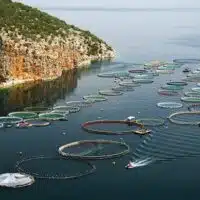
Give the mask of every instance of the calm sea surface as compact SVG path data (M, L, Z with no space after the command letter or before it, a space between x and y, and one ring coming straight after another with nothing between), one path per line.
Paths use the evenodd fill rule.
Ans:
M178 159L167 162L156 162L144 167L128 170L124 168L131 156L126 156L120 159L115 159L116 165L111 164L113 160L93 162L98 169L93 175L74 180L36 180L35 184L26 188L13 190L5 189L0 189L0 199L12 199L29 200L36 199L51 200L61 198L70 200L85 199L89 200L134 199L146 200L185 199L190 200L199 199L200 179L200 161L198 156L187 158L180 158L184 155L194 155L200 154L200 129L196 127L168 124L163 127L153 127L152 137L146 136L141 138L136 135L123 136L124 141L128 143L135 154L142 157L167 158L172 156ZM142 63L155 59L167 61L171 61L176 58L200 58L200 28L199 24L200 14L199 10L175 10L155 11L151 10L129 11L81 11L59 10L49 10L48 12L64 20L68 23L76 25L83 29L87 29L108 42L117 52L116 62ZM78 113L70 115L68 122L54 122L50 127L23 129L0 129L0 173L16 171L15 164L22 157L16 152L22 152L25 157L44 155L49 156L57 156L57 150L60 145L73 141L85 139L107 139L120 140L121 136L107 136L90 134L83 131L80 126L83 122L100 118L109 119L123 119L130 115L145 118L161 117L165 118L175 110L157 108L156 103L162 101L173 101L180 102L181 95L176 97L159 96L156 91L169 80L181 80L184 76L181 68L171 75L161 75L154 78L154 84L144 84L131 92L126 92L123 96L109 97L108 101L95 104L91 107L85 108ZM64 73L62 77L51 82L28 84L0 92L0 112L2 116L12 111L18 111L28 106L44 105L48 106L63 105L65 101L79 100L85 95L98 93L98 89L109 89L115 84L113 79L105 79L97 77L97 73L112 71L129 70L133 65L122 67L108 62L96 63L85 69ZM50 174L81 172L85 166L67 161L43 161L27 162L24 167L38 170L37 172L46 172ZM191 83L183 89L187 92L196 83ZM178 110L187 110L187 104L183 103L183 108ZM196 68L192 64L190 68Z

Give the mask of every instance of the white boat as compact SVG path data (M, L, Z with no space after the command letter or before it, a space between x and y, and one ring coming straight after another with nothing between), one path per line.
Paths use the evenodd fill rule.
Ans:
M124 168L131 169L135 167L133 162L129 161L129 163L125 166L126 167Z

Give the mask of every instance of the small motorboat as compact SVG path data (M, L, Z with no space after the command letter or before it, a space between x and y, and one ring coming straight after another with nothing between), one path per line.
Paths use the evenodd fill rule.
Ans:
M134 131L136 134L144 135L147 134L151 133L151 130L147 129L138 129Z
M185 73L187 73L191 71L189 68L186 68L182 71Z
M31 125L27 122L21 122L17 124L16 127L19 128L26 128L30 126Z
M130 116L125 119L127 121L131 121L135 120L135 116Z
M124 167L127 169L131 169L135 167L133 163L134 162L129 161L129 163Z

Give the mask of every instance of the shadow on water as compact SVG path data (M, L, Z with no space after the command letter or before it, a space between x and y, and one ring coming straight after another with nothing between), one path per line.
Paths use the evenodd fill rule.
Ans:
M40 81L32 83L27 83L15 86L11 88L7 89L0 90L0 103L1 107L0 111L0 115L5 115L12 111L22 110L24 108L28 106L41 106L39 105L47 106L51 106L55 103L57 99L60 99L65 98L66 94L72 93L77 86L77 70L74 70L70 71L64 72L62 76L52 81Z
M22 84L14 86L8 89L0 89L0 106L1 104L0 114L1 116L6 115L10 112L22 110L26 107L31 106L53 106L58 99L65 99L66 95L71 95L77 87L78 80L80 80L82 76L87 76L94 73L100 72L102 66L107 66L111 64L111 61L103 61L101 62L93 62L91 66L82 68L77 70L72 70L65 72L63 72L62 76L54 80L50 81L40 81Z

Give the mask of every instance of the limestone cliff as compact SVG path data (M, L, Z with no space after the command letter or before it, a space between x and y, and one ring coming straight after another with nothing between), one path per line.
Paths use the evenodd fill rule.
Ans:
M0 82L4 82L10 80L26 80L51 79L60 76L63 70L71 69L83 65L87 65L93 60L108 59L114 57L114 50L103 41L87 31L82 30L72 25L66 24L65 22L38 10L38 9L29 7L19 3L15 3L10 0L0 0Z

